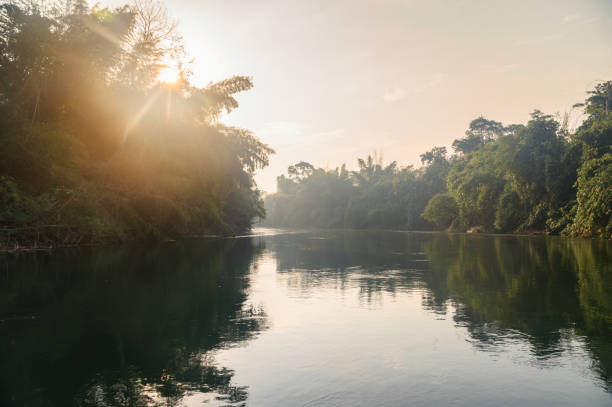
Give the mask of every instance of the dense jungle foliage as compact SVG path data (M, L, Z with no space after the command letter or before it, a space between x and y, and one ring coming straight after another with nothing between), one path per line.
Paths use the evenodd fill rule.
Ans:
M251 78L236 76L200 89L191 85L180 36L164 8L152 0L135 0L132 4L114 9L96 7L90 9L85 0L0 2L0 248L104 242L141 238L166 238L188 234L235 233L249 229L254 219L263 215L263 204L253 179L254 171L267 165L272 150L246 130L223 125L218 118L239 106L233 94L252 88ZM158 79L160 72L173 66L179 76L175 83L163 83Z
M454 153L449 155L445 147L437 147L421 155L422 168L400 167L394 162L385 166L379 154L358 160L359 171L348 171L345 165L332 170L317 168L304 161L289 167L287 176L282 175L277 178L277 192L264 198L268 216L264 224L278 226L329 228L386 228L416 230L447 229L457 231L524 232L612 237L612 81L598 84L585 101L574 108L584 108L585 119L575 131L568 130L568 115L561 119L534 110L527 125L507 125L480 117L471 122L465 136L452 142Z

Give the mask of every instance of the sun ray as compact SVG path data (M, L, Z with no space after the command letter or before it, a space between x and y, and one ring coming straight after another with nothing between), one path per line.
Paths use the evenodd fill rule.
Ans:
M131 121L127 125L123 137L123 142L124 144L130 132L135 128L146 113L157 99L161 93L161 90L157 90L154 94L151 95L149 99L142 107L137 113Z
M157 79L160 83L171 84L177 83L181 79L181 75L180 71L176 68L170 67L165 67L160 70L158 74Z

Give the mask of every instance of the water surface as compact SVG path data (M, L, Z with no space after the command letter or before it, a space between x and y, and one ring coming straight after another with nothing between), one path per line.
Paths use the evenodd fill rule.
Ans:
M218 406L237 405L260 406L418 406L612 405L612 244L602 241L539 237L481 236L369 231L289 232L262 230L252 236L230 239L189 240L154 246L68 250L45 254L0 257L0 406Z

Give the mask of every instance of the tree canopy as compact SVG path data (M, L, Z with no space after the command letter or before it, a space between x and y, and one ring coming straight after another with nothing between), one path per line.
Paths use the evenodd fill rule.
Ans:
M0 163L0 227L4 231L4 245L31 244L34 237L47 244L71 244L79 242L211 233L236 233L249 229L254 219L264 214L261 198L253 179L254 171L267 165L272 150L247 130L226 126L219 122L220 114L239 107L234 95L254 86L250 77L236 76L200 89L189 83L190 74L176 26L162 6L151 0L138 0L118 8L88 8L83 1L60 2L55 7L35 2L0 2ZM164 83L158 79L160 72L171 67L179 73L176 83Z
M571 132L564 120L535 110L527 124L506 124L480 117L472 121L465 135L452 143L454 153L449 155L445 147L436 147L420 155L422 168L398 167L395 162L385 167L378 155L356 160L359 170L350 172L343 166L334 170L318 169L307 163L308 171L297 176L284 177L278 177L278 192L265 198L269 225L309 227L384 228L421 230L446 229L465 231L473 229L494 232L531 232L612 237L612 81L599 84L587 94L586 102L575 105L584 109L585 120L577 130Z

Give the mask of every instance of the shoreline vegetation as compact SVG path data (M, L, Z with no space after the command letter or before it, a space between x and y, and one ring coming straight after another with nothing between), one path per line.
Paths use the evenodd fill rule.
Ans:
M421 155L421 168L399 167L395 161L384 166L382 155L375 153L364 159L358 158L358 171L349 171L345 164L334 169L317 168L305 161L289 166L287 174L277 177L277 192L264 198L267 215L261 226L322 228L428 230L475 233L533 234L612 238L612 81L599 83L588 93L585 102L574 105L573 109L583 110L583 122L575 129L570 128L570 113L559 117L534 111L528 123L507 125L481 117L472 121L463 138L456 139L452 144L454 152L450 155L445 147L436 147Z
M63 2L0 1L0 188L0 251L28 248L120 243L135 240L162 240L191 235L233 235L249 230L255 219L264 215L263 201L253 179L253 172L268 165L268 156L274 152L247 130L223 125L219 117L239 107L235 95L254 86L250 77L237 76L200 88L190 84L189 64L174 22L160 4L151 0L142 0L117 8L89 7L85 0Z
M171 237L156 237L141 239L136 238L113 241L93 241L85 239L83 234L79 231L66 226L56 225L45 225L41 226L28 228L4 229L0 230L5 235L1 237L0 254L5 253L36 252L49 252L55 249L63 249L89 247L109 247L109 246L140 242L143 243L168 243L175 242L179 239L194 239L225 238L237 235L219 234L187 234ZM62 233L53 233L53 230L62 230Z
M153 0L139 0L118 8L89 7L85 0L72 0L50 4L40 1L0 1L0 252L150 240L162 241L191 236L228 236L246 233L259 218L262 226L304 228L391 229L421 231L442 230L473 233L529 233L612 238L612 81L598 84L575 109L584 109L584 121L576 130L569 127L569 114L559 118L535 110L528 123L507 125L481 117L471 122L464 137L453 141L453 155L443 147L436 147L421 155L422 168L400 167L394 162L384 166L381 154L358 159L359 171L316 168L305 161L292 166L277 179L277 193L263 197L253 179L256 170L266 167L274 151L245 129L224 125L219 118L239 107L234 95L252 88L252 78L238 75L202 88L190 84L190 65L174 22L163 7Z

